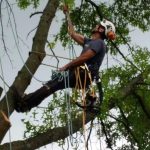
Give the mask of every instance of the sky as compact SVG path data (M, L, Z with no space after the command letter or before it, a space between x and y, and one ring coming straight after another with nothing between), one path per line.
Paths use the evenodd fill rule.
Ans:
M24 63L20 57L20 56L16 47L14 37L11 30L10 23L8 16L7 9L4 4L2 14L4 29L4 37L6 42L6 46L8 49L8 53L10 54L12 65L10 62L5 52L4 52L2 40L2 35L0 32L0 57L2 64L4 76L4 78L8 85L12 84L19 70L20 70ZM37 26L40 17L39 16L41 15L36 15L31 18L28 17L36 10L33 10L31 6L26 10L20 10L16 5L14 1L14 5L12 5L13 10L17 27L17 32L20 38L19 40L19 44L18 48L21 53L25 62L28 56L28 52L31 50L32 43L32 39L34 35L35 31L31 32L28 37L28 33ZM14 112L11 116L10 119L12 126L10 130L11 134L11 141L15 140L22 139L23 133L25 128L22 122L21 121L25 116L26 118L25 114L18 113ZM148 47L150 50L150 32L147 32L143 33L137 29L135 29L131 34L133 44L137 44L143 47ZM47 81L50 79L51 75L52 68L44 66L40 66L38 70L35 75L36 78L42 81ZM54 36L52 35L57 33L60 27L59 21L64 17L64 16L62 12L58 12L60 13L57 13L56 18L51 27L50 26L50 31L48 39L52 42L53 37ZM69 57L69 55L68 51L64 51L64 49L61 45L61 43L58 43L55 48L54 50L55 50L56 55L62 56ZM40 87L41 87L42 83L38 82L34 79L33 79L30 86L29 87L26 91L26 94L27 93L31 92ZM47 57L44 59L44 63L50 64L54 63L55 65L56 61L54 58ZM43 10L47 0L43 0L44 1L37 10ZM7 134L3 142L3 143L8 142L10 141L9 137L10 137L8 132ZM75 46L78 55L81 51L81 47ZM61 59L60 67L66 63L66 61L62 60ZM4 88L4 83L0 80L0 86ZM106 57L103 63L103 67L107 66L106 65ZM56 145L51 145L51 148L56 149ZM46 48L47 53L51 54L51 52L47 49ZM109 63L112 64L112 58L110 58ZM48 100L46 100L43 105L49 102L48 101ZM5 93L4 91L2 96L2 98ZM41 150L45 149L47 148L41 148ZM2 71L0 71L0 74L2 74ZM11 20L13 25L13 20ZM13 0L10 2L13 3ZM58 148L57 146L57 150L59 150ZM0 31L1 33L1 28Z

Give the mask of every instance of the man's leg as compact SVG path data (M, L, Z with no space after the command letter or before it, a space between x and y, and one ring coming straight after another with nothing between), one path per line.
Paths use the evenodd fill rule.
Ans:
M75 85L75 76L74 69L73 71L69 71L69 72L68 76L63 77L61 81L57 79L53 80L51 80L46 84L39 89L34 92L24 96L25 97L21 97L17 96L19 97L17 101L16 99L15 105L15 108L17 112L24 112L28 111L32 108L37 106L38 105L47 97L57 91L63 89L68 87L69 84L69 87L74 87ZM68 80L69 78L69 82L68 84ZM66 86L67 84L67 87Z
M46 84L44 85L39 89L34 92L24 96L22 98L20 97L16 102L15 107L16 111L20 112L24 112L28 111L32 108L40 104L44 99L58 90L63 89L65 88L64 83L63 81L59 82L58 81L58 80L51 80Z
M28 111L32 108L37 106L38 105L47 97L57 91L69 87L74 88L76 84L76 75L74 70L71 71L70 70L68 76L63 77L63 78L60 82L58 79L52 80L51 80L46 84L39 89L34 92L24 96L25 97L19 98L16 102L15 107L16 111L20 112L24 112ZM81 80L83 83L81 84L84 84L84 80L86 80L87 80L88 76L86 76L87 78L85 79L85 71L81 69L80 72ZM87 84L88 83L90 81L86 81ZM68 84L68 80L69 78L69 82ZM67 84L67 87L66 86Z

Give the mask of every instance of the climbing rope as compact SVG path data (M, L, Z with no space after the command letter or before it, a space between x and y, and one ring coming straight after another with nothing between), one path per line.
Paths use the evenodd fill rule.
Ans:
M86 136L86 129L85 125L86 117L86 103L87 105L86 98L86 84L87 74L89 78L91 80L91 77L89 73L86 71L88 71L86 67L84 66L79 66L81 67L77 67L75 71L76 80L76 84L75 88L76 90L80 90L81 88L81 96L83 109L82 118L83 134L84 139L85 143L85 148L87 147ZM83 69L84 71L84 81L82 84L80 73L80 69ZM90 83L92 82L90 80ZM77 101L76 104L78 104Z
M71 112L71 106L70 93L69 86L70 88L69 77L69 71L66 72L68 72L67 77L66 79L66 77L65 70L64 75L65 88L66 92L65 90L65 95L67 110L67 118L68 130L70 142L71 146L73 147L74 144L73 131L72 119ZM75 58L76 57L74 52L73 54L73 47L73 46L71 42L71 39L69 45L68 49L69 48L71 51L72 49L72 53L70 50L69 53L69 57L70 57L69 59L71 60ZM65 13L66 17L66 18L68 25L72 25L72 23L68 12ZM65 0L64 1L64 7L66 3ZM70 36L69 37L70 39Z
M83 129L84 133L83 131L84 135L85 147L86 150L86 125L85 127L86 122L85 124L86 118L86 112L83 108ZM87 76L86 71L85 69L85 75L84 82L84 86L82 90L83 102L83 106L87 105L86 104L85 94L86 82L86 74Z
M87 146L88 138L86 143L86 130L85 126L86 116L85 105L86 107L86 84L87 74L88 76L90 81L91 87L91 92L92 96L95 96L95 92L92 86L93 86L92 83L92 78L87 66L85 65L86 66L82 66L85 72L84 81L82 86L82 84L80 74L80 69L82 68L78 67L77 68L75 71L76 82L75 89L81 89L82 98L81 98L82 100L83 112L82 116L83 120L82 122L83 126L83 133L85 144L85 149ZM67 10L65 13L67 22L68 24L68 26L72 26L72 23L70 18L69 13ZM70 136L71 129L69 124L71 124L70 120L71 121L70 117L72 117L68 115L68 126L69 138ZM68 105L67 103L67 108L68 112L66 113L70 113L69 112L70 101L67 101ZM66 99L70 100L67 97L66 95ZM66 4L64 0L64 5ZM66 84L66 80L65 83ZM66 85L64 86L66 87Z
M63 71L64 75L65 89L65 97L67 109L67 119L68 129L69 137L71 145L72 147L73 145L73 136L72 138L73 133L72 122L71 109L70 94L69 86L70 87L69 83L70 85L69 80L69 71L64 71L64 73Z

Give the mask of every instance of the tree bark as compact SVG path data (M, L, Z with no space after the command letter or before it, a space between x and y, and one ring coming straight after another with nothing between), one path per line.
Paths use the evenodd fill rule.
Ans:
M43 55L39 55L32 53L28 58L25 64L21 70L19 71L17 76L15 80L10 88L7 93L8 100L9 106L10 114L8 114L6 102L6 97L4 96L0 102L0 109L6 116L11 115L14 110L14 108L15 94L13 89L15 88L20 95L24 95L23 94L25 90L31 82L32 76L29 72L30 69L33 75L35 73L42 61L45 56ZM59 4L59 0L49 0L44 10L40 20L39 23L37 30L33 39L32 51L34 51L38 52L45 53L45 46L48 34L49 28L55 15L57 9ZM9 126L6 126L6 122L4 119L3 115L0 112L0 143L2 140L9 128ZM29 70L28 71L27 68L28 67Z

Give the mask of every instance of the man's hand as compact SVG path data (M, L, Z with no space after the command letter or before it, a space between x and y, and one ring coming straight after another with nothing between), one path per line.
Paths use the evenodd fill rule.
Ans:
M72 39L76 41L78 44L83 45L84 41L84 36L75 32L74 27L71 21L69 14L69 10L67 5L64 5L63 7L63 11L66 16L66 17L68 24L68 32Z
M67 69L67 65L64 66L60 68L59 67L59 71L66 71Z
M63 11L66 16L68 23L68 32L70 36L74 33L74 28L71 21L69 14L69 12L68 5L64 5L63 7Z
M71 24L69 27L68 25L68 33L71 37L74 33L75 34L74 28Z
M65 5L64 4L63 9L64 14L68 13L69 11L68 7L69 6Z

